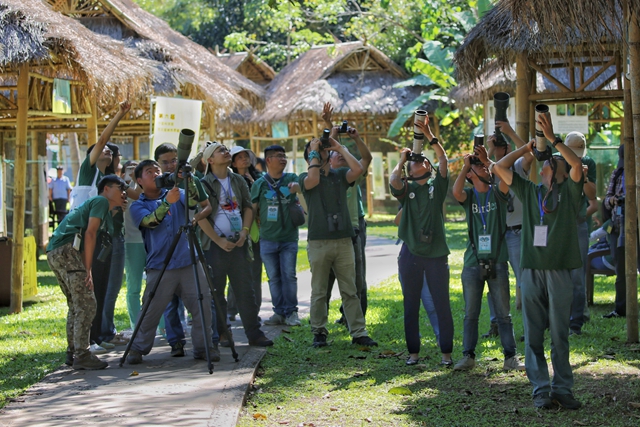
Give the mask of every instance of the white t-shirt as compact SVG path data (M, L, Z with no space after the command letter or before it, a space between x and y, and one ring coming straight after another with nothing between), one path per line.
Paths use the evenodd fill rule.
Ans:
M234 194L231 185L230 177L223 179L219 179L221 186L221 190L218 198L219 202L214 222L214 229L219 236L233 236L235 232L240 232L242 229L242 220L237 200Z

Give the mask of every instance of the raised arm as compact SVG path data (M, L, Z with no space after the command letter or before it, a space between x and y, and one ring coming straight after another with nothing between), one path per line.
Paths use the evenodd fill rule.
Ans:
M119 122L129 111L131 107L130 101L126 100L121 102L119 106L119 110L107 126L103 131L98 140L95 147L92 150L90 154L90 162L92 166L96 163L108 141L109 141Z
M322 165L321 158L319 157L319 151L321 142L318 138L314 138L310 143L309 150L309 155L313 151L317 151L318 156L310 159L308 169L308 173L304 180L304 185L306 190L310 190L319 184L320 180L320 168Z
M448 159L444 150L444 149L439 141L436 143L431 145L431 140L432 142L435 138L432 132L429 125L429 116L427 115L424 122L415 122L416 127L417 127L423 131L426 140L434 150L435 156L438 160L439 164L439 171L442 177L447 177L448 167Z
M363 168L361 164L349 151L345 146L340 144L336 139L330 138L331 150L339 152L343 157L349 167L349 170L346 175L346 180L350 183L354 182L363 172Z
M513 172L511 168L517 159L527 154L528 153L532 153L533 140L529 143L510 153L499 161L495 163L491 171L496 174L506 185L511 186L513 179Z
M471 158L471 154L464 154L464 163L463 167L455 181L453 186L452 191L454 197L458 202L462 203L466 201L467 195L464 190L464 186L467 174L471 168L471 164L470 162Z
M358 133L357 129L349 127L348 132L349 136L354 140L361 156L360 164L361 164L363 171L363 176L367 175L372 160L372 156L370 150L361 138Z
M405 164L407 160L407 157L411 150L408 148L403 148L400 153L400 160L391 173L389 180L392 187L397 190L400 190L404 188L404 183L402 179L402 173Z
M554 146L571 167L570 176L574 182L579 182L583 181L583 172L581 159L568 147L561 142L557 142ZM538 117L538 122L545 136L550 143L554 143L556 139L555 133L553 131L553 127L551 119L545 114L540 114Z

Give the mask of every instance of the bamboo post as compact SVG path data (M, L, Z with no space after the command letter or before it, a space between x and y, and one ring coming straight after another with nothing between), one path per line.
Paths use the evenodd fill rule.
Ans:
M133 159L137 161L140 160L140 136L134 136L133 139Z
M372 176L367 169L367 176L365 177L366 195L367 205L368 217L372 219L373 213L373 189ZM363 137L363 141L367 147L369 147L367 135L365 134Z
M87 118L87 146L90 147L97 143L98 137L98 119L97 106L95 98L90 98L91 112L91 116Z
M631 343L639 341L638 320L637 264L637 245L638 227L637 216L630 213L637 213L637 188L636 165L640 157L640 149L635 144L640 144L640 18L632 12L627 22L628 28L629 53L630 95L633 126L633 140L625 135L625 139L630 143L625 144L625 157L624 161L626 198L624 210L628 213L625 217L626 299L627 342ZM625 113L627 102L625 98Z
M250 148L254 154L257 152L256 149L256 141L254 140L253 123L250 123L249 126L249 130Z
M16 132L16 141L14 170L13 231L10 312L19 314L22 310L22 302L24 271L24 239L26 162L28 106L29 76L29 68L27 64L19 65L17 92L17 102L18 108Z
M78 175L81 163L80 158L80 153L77 134L75 132L67 133L67 140L69 147L70 151L70 155L72 167L72 175L74 181Z
M41 247L41 239L39 231L40 205L40 181L39 177L40 169L38 162L38 137L37 132L32 131L31 134L30 153L31 167L31 184L29 188L31 192L31 225L33 234L35 237L37 246Z
M209 140L213 142L214 141L216 140L217 134L217 124L215 114L215 110L214 112L212 108L211 110L209 120Z
M528 98L532 91L532 73L529 67L528 61L526 53L519 53L516 58L516 132L520 138L526 142L530 139L530 127L531 103ZM531 166L531 177L535 176L536 165L535 159Z

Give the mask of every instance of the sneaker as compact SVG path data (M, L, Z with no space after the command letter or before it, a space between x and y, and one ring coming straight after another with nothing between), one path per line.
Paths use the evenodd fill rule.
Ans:
M174 345L171 346L171 354L170 352L171 357L183 357L185 356L184 345L182 342L179 342Z
M102 341L99 346L107 350L111 350L115 348L115 345L111 343L106 341Z
M526 369L525 365L519 360L518 356L514 356L507 358L505 358L503 366L503 370L525 371Z
M499 337L499 330L498 325L499 324L491 322L489 331L481 336L483 338Z
M290 315L286 317L285 321L286 325L291 326L301 326L301 323L298 316L298 312L297 311L293 311Z
M127 357L127 363L133 365L142 363L142 356L140 352L134 349L131 349Z
M581 329L578 329L570 328L569 335L582 335L582 333Z
M378 346L378 343L373 340L368 336L360 336L362 337L353 338L352 340L352 344L356 344L360 346L371 347Z
M116 334L113 339L107 342L115 346L127 345L130 339L121 334Z
M314 334L313 347L315 348L327 346L327 339L326 335L320 334Z
M618 313L615 310L611 312L602 316L604 318L616 318L625 317L625 316Z
M249 340L249 345L252 346L257 346L264 347L273 346L273 341L269 340L266 336L263 335L258 338L254 340Z
M102 354L107 353L107 350L103 347L95 343L90 345L90 352L93 354Z
M80 358L74 358L73 361L72 368L78 370L97 370L106 368L108 365L108 363L101 360L93 354L90 353Z
M549 409L553 408L553 403L547 392L543 392L537 394L533 396L533 399L534 407L542 409Z
M551 391L550 399L555 403L561 406L566 409L576 410L583 406L581 402L575 399L571 393L567 394L557 394Z
M67 349L66 352L65 364L69 366L73 366L74 358L73 354L73 350Z
M456 371L465 371L470 370L474 368L476 364L475 359L469 355L464 355L464 356L459 362L455 364L454 369Z
M285 317L276 313L274 313L270 318L265 321L264 320L264 324L270 326L281 325L285 325L286 321Z
M440 365L446 367L444 368L449 368L453 366L453 360L448 360L442 359L440 363Z

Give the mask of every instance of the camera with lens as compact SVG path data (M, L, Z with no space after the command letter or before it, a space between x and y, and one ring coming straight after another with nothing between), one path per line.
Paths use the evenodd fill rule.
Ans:
M339 133L347 133L349 129L350 129L348 125L348 121L344 120L342 123L342 124L339 129Z
M494 279L496 278L495 260L491 259L480 259L478 261L481 271L481 277L483 280Z
M474 149L478 146L484 146L484 140L485 136L481 134L479 135L475 135L474 138ZM471 155L470 160L471 165L481 165L483 164L481 160L477 157Z
M433 239L433 231L431 230L427 230L426 232L422 229L421 228L419 239L421 243L431 244Z
M99 241L100 249L98 255L96 259L101 262L106 262L111 254L112 250L112 242L110 236L102 232L100 243Z
M330 137L330 133L331 133L330 129L324 129L323 132L322 136L320 138L322 148L327 149L329 149L331 146L329 139Z
M538 161L543 161L551 159L552 155L551 147L548 143L543 131L538 123L540 115L545 115L550 118L549 107L545 104L537 104L535 108L536 122L535 134L536 138L536 145L534 149L534 155Z
M495 121L501 121L506 122L508 121L507 114L507 110L509 106L509 102L510 98L509 94L503 92L499 92L494 95ZM495 129L495 138L494 145L497 147L503 147L508 145L507 141L501 131L497 126Z
M344 229L344 224L343 219L341 213L331 213L327 215L328 232L343 231Z
M183 176L191 171L191 166L188 161L195 135L194 131L190 129L181 129L177 146L178 166L176 172L170 173L165 173L155 178L155 183L157 188L171 188L177 185L180 181L177 177L177 172L182 172Z
M231 235L227 235L226 238L229 241L233 243L238 242L240 238L240 236L239 232L235 232L235 233Z

